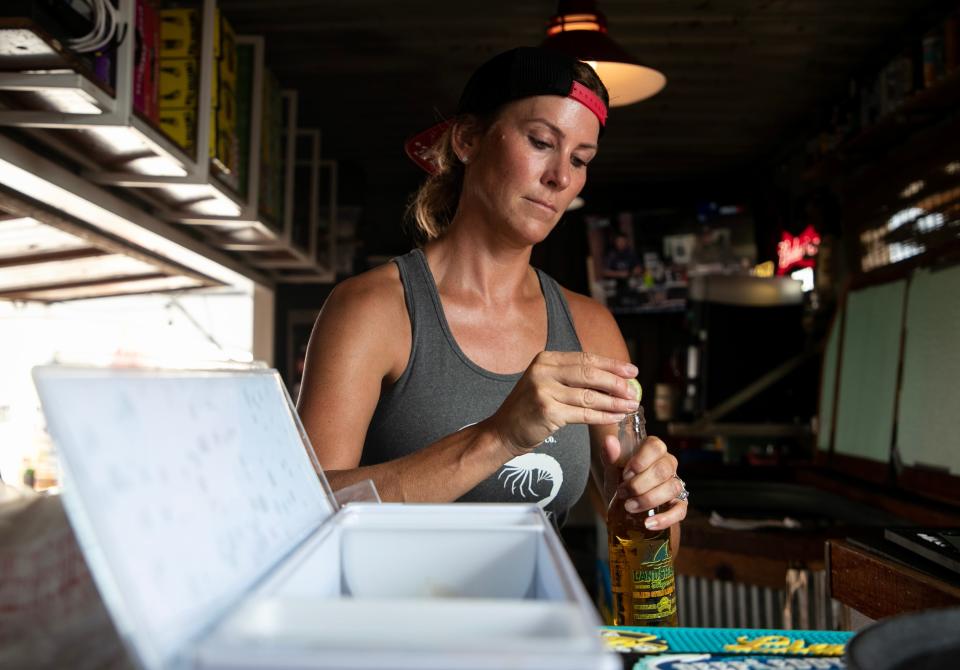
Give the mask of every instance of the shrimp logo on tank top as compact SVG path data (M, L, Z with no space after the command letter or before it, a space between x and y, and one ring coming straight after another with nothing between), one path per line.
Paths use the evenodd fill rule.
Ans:
M511 494L526 499L529 494L533 498L543 493L535 488L540 489L545 481L549 483L550 488L546 495L536 502L537 506L546 511L546 507L556 498L561 489L563 481L563 470L559 462L548 454L530 452L514 458L503 465L497 475L497 479L502 482L504 489L509 489ZM544 440L543 444L556 444L556 439L551 435ZM460 430L476 424L474 423L463 426ZM547 511L548 516L553 512Z
M537 494L533 487L534 483L539 485L546 480L550 482L550 489L547 496L537 501L537 505L543 509L556 498L561 488L563 480L563 471L558 461L547 454L531 452L514 458L506 463L498 474L498 478L503 480L504 488L510 487L511 494L519 493L522 498L526 498L528 492L532 496Z

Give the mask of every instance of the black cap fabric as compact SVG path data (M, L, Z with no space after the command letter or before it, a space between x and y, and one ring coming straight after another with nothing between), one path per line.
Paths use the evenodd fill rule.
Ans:
M499 54L484 63L472 74L463 91L457 107L457 115L490 113L506 103L529 97L549 95L578 97L576 93L571 93L574 88L576 59L563 53L539 47L519 47ZM435 173L436 167L430 157L432 148L452 121L444 121L408 139L404 150L412 160L429 173ZM600 120L600 134L602 137L606 116L606 104L589 90L578 84L581 102L588 104Z
M568 96L574 80L575 59L562 53L535 47L520 47L501 53L480 66L469 79L460 98L457 110L458 114L470 113L481 114L492 111L504 104L519 99L541 95Z

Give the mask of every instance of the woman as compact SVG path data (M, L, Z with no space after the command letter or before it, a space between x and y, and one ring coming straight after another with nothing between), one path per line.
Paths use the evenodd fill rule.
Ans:
M619 453L615 424L638 406L627 382L637 374L612 315L598 303L566 290L529 265L532 246L546 237L584 184L606 117L607 93L592 68L568 57L534 47L502 53L476 70L464 90L456 117L408 142L408 154L432 173L411 205L423 246L385 265L340 283L326 300L311 338L298 408L320 463L335 490L369 477L385 501L535 501L559 521L583 492L592 462L614 463ZM674 527L687 513L675 461L661 441L651 437L625 467L619 490L628 511L641 511L668 503L669 509L646 520L649 527Z

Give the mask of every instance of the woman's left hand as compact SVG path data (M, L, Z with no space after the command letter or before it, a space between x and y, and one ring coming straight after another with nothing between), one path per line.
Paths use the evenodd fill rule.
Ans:
M629 513L639 514L663 505L666 509L658 514L644 518L645 526L650 529L661 529L675 525L686 517L688 502L677 497L686 489L677 475L677 459L667 451L665 443L657 437L649 436L643 442L638 450L623 467L622 481L618 483L617 495ZM605 439L604 449L607 463L615 463L620 453L620 444L615 435L608 435Z

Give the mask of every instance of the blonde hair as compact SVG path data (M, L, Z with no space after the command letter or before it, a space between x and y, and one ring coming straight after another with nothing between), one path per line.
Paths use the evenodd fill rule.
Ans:
M462 189L465 167L454 152L452 138L457 121L448 126L439 139L426 154L425 158L436 165L436 170L423 183L411 199L407 207L407 218L417 244L422 245L441 236L449 225L456 211Z
M431 148L425 157L436 165L436 170L423 183L411 199L406 209L406 218L418 246L441 237L449 226L457 210L462 189L465 168L453 149L452 135L457 125L473 120L479 123L479 129L485 133L500 111L496 110L485 118L474 115L463 115L455 119ZM574 66L574 80L586 86L601 98L607 106L609 102L607 90L593 69L584 63L577 61Z

